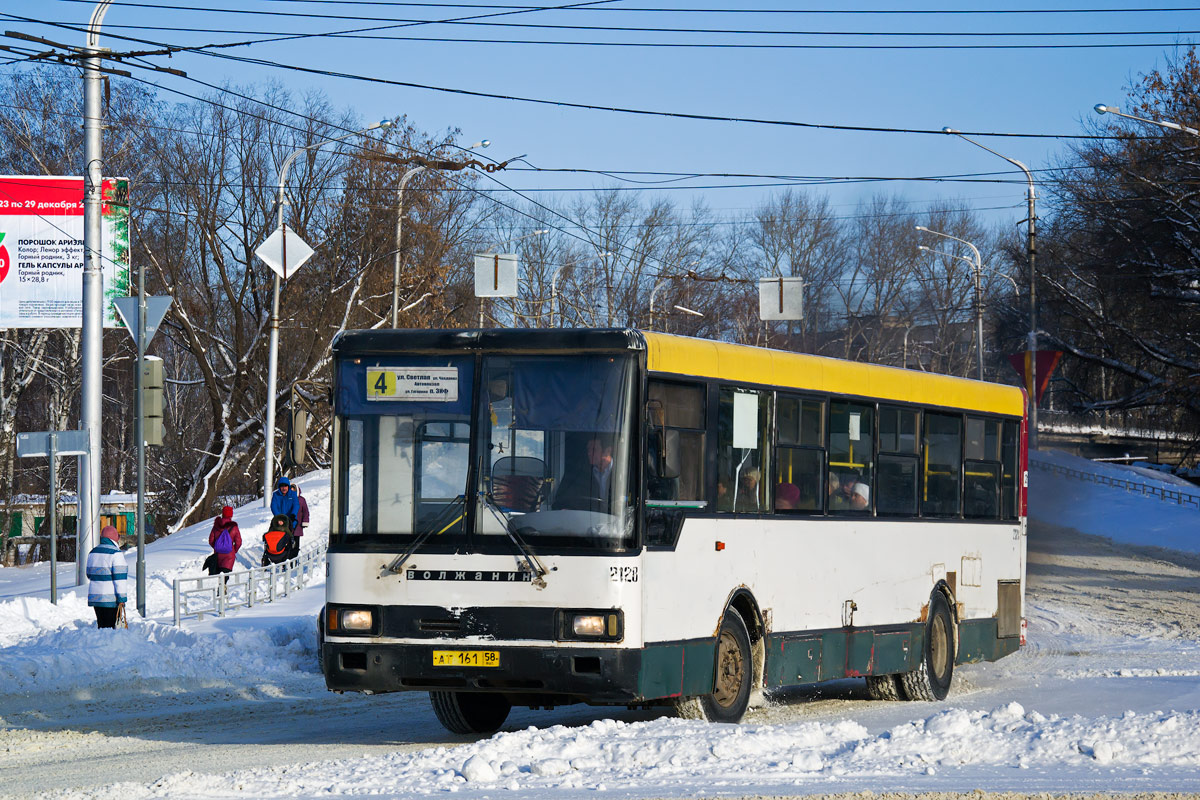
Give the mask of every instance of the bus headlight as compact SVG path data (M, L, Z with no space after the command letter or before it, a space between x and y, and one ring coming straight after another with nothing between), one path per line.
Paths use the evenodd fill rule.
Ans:
M565 639L609 641L619 641L623 639L623 613L617 608L607 610L559 610L559 628L561 638Z
M594 615L575 615L572 624L572 630L575 635L582 636L602 636L605 632L605 619L604 615L592 614Z
M341 618L341 628L347 631L364 632L372 630L373 626L373 615L372 611L363 609L350 609L342 611Z

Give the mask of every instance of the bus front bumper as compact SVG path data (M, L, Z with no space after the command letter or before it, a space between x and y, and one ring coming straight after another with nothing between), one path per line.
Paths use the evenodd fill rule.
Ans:
M639 694L639 674L642 664L641 651L636 649L569 648L462 645L448 642L413 644L384 644L365 642L322 642L326 686L331 690L379 693L402 691L475 691L501 693L510 696L519 704L522 694L532 699L553 696L555 703L586 702L597 704L627 704L644 701ZM498 655L498 667L434 665L434 650L489 651ZM535 704L546 704L544 698Z

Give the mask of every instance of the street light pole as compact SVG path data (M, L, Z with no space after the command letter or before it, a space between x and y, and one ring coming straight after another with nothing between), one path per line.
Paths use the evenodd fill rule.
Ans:
M999 153L949 127L945 127L942 132L954 135L1020 168L1026 176L1028 186L1027 197L1027 254L1030 296L1028 345L1030 365L1029 429L1028 438L1028 448L1036 450L1038 445L1037 357L1038 327L1036 297L1036 271L1035 267L1036 247L1036 230L1035 185L1031 172L1022 162Z
M264 439L263 508L269 508L274 479L273 446L275 428L279 310L281 283L280 275L276 272L273 277L271 309L269 323L268 386ZM391 121L385 120L372 124L362 130L314 143L298 149L286 158L281 168L278 192L278 227L283 234L282 255L285 271L287 263L286 234L284 224L287 199L285 187L288 173L293 162L301 154L311 149L319 148L327 144L339 142L375 129L392 127Z
M933 250L923 245L919 246L920 250L949 256L968 262L974 266L975 285L975 305L978 377L980 381L984 381L984 363L983 316L982 289L982 268L981 256L976 246L966 240L922 226L917 225L915 229L960 242L968 246L974 255L973 261L964 257Z
M551 290L552 288L551 305L551 314L550 327L555 327L555 314L557 309L557 320L560 325L562 321L561 307L558 300L557 281L563 270L591 260L602 259L613 254L610 252L606 251L580 260L574 260L559 266L552 275Z
M1129 114L1120 111L1119 108L1102 104L1096 104L1093 109L1098 113L1102 115L1106 113L1136 121L1160 127L1165 129L1177 131L1200 137L1200 130L1169 121L1158 121Z
M101 205L102 199L102 83L99 38L101 24L112 0L101 0L94 9L88 25L86 56L83 60L85 173L84 186L84 268L82 277L81 376L80 428L86 432L90 443L88 454L79 457L76 551L76 585L83 585L86 578L86 555L98 541L100 510L100 489L104 300L103 294Z
M425 163L409 169L401 179L398 192L398 206L396 230L396 246L394 258L394 272L392 302L392 329L398 328L399 302L399 289L401 269L401 252L404 190L408 181L413 177L429 168L431 164ZM469 151L479 148L487 148L490 144L490 140L482 140L463 150ZM435 168L445 168L446 162L436 162ZM464 168L466 164L458 167L458 169Z
M655 305L656 296L659 291L664 288L668 281L665 279L659 281L654 287L651 293L649 307L649 328L652 332L654 329Z

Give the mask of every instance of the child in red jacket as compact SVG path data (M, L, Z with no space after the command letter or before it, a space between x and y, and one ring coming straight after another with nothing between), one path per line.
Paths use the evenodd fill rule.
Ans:
M229 506L224 506L221 515L215 519L213 527L209 537L209 543L214 552L208 561L210 575L231 572L235 563L236 555L242 544L240 533L237 523L233 519L233 509Z

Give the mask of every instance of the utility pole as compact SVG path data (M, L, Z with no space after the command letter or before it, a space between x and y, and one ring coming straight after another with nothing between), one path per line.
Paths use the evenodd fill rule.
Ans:
M84 192L84 268L82 280L82 314L81 347L82 371L80 414L80 428L87 432L90 451L79 458L76 569L77 585L83 585L86 579L86 555L96 543L99 534L103 340L104 307L101 257L102 133L102 85L99 31L104 16L112 0L102 0L95 7L88 26L86 56L83 60L85 165Z

